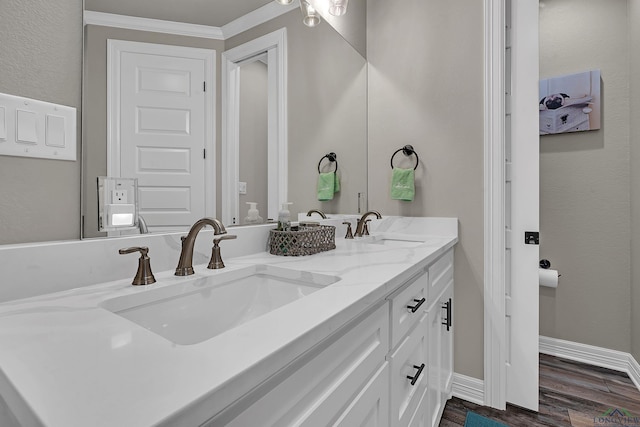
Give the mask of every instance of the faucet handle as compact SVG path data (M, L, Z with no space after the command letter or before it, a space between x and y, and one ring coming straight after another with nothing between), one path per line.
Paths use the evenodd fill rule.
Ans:
M363 229L363 235L370 235L369 230L369 228L368 223L371 222L371 219L367 219L364 224Z
M213 239L213 243L212 254L209 264L207 267L209 269L220 269L225 267L222 259L219 245L220 241L225 240L237 239L237 235L222 234L224 235L219 235Z
M345 239L352 239L354 238L352 228L351 222L347 221L346 221L341 224L347 225L347 231L345 237Z
M139 259L139 263L137 272L131 284L135 286L140 285L146 285L151 284L156 282L156 281L151 270L150 262L150 258L148 257L149 247L131 247L129 248L124 248L119 250L119 254L128 254L138 252L140 252L141 255Z

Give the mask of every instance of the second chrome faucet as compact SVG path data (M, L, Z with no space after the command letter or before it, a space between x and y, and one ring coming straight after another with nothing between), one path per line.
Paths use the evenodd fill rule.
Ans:
M193 255L196 237L202 228L208 225L214 229L214 235L226 234L227 232L223 224L218 219L210 218L202 218L193 224L187 236L182 238L182 248L178 265L175 272L175 275L180 276L185 276L194 274L193 263ZM215 268L210 266L215 264L212 257L208 268ZM237 236L224 236L228 238L234 238Z

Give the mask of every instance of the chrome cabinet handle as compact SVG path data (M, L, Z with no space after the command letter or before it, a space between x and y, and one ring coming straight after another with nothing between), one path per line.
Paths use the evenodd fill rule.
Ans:
M416 305L412 306L408 305L407 308L411 310L412 313L415 313L419 308L426 300L427 299L424 298L420 299L414 299L413 301L417 303Z
M415 375L413 376L407 376L406 378L410 380L411 380L411 385L414 386L417 381L422 373L424 368L425 368L425 364L424 363L419 366L413 365L413 368L417 369L417 371Z

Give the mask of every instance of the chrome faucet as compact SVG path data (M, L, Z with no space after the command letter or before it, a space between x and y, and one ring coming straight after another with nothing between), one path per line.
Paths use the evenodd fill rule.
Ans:
M226 234L227 232L223 224L218 219L208 218L202 218L193 224L187 236L182 238L182 248L178 265L175 272L175 275L180 276L185 276L194 274L193 265L193 254L196 237L201 229L207 225L213 226L214 231L214 235Z
M358 220L356 230L354 234L355 237L362 237L366 226L367 218L367 217L371 215L375 215L377 219L381 219L382 217L380 213L376 211L368 211Z
M319 214L322 218L323 219L327 219L327 216L321 211L317 209L313 209L308 211L306 216L310 217L313 213L315 213Z

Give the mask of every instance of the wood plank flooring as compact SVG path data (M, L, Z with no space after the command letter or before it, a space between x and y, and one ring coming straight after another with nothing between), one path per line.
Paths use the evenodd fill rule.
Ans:
M600 416L609 409L624 409L634 417L640 417L640 393L628 376L623 373L541 354L540 361L539 412L534 412L511 405L504 411L483 407L454 397L446 404L440 427L464 426L467 411L472 411L512 427L564 426L589 427L612 426L617 424L601 422L593 418ZM640 427L640 422L629 424Z

